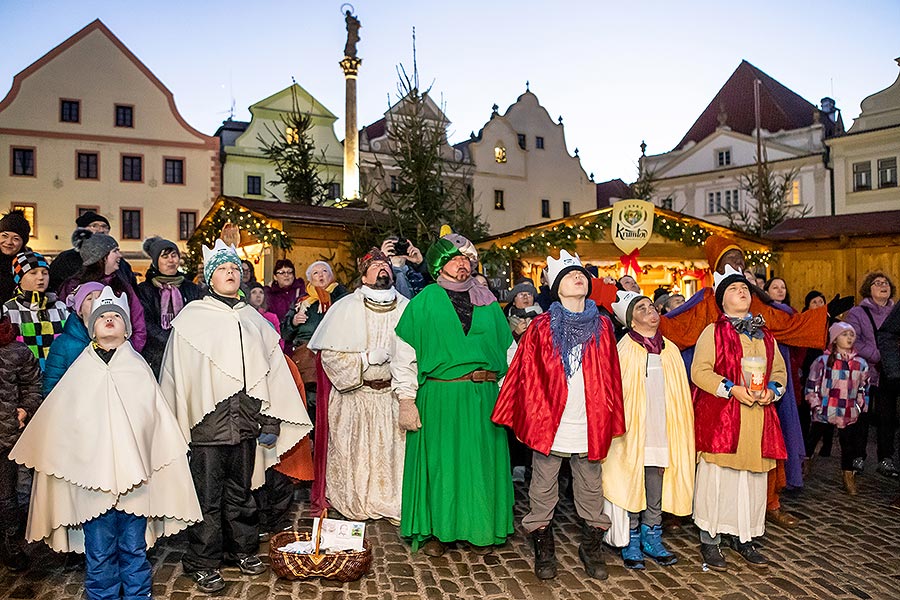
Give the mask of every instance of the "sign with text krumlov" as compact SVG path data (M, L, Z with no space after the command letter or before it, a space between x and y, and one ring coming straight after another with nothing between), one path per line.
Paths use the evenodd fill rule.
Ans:
M654 204L648 201L633 199L616 201L613 205L610 232L613 243L626 255L638 250L648 243L652 233L654 216Z

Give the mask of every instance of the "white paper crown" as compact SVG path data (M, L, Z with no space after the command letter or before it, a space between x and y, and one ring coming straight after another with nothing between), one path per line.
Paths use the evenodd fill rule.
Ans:
M644 296L641 294L631 291L617 291L617 301L611 304L616 318L626 327L631 327L627 320L628 309L635 300Z
M571 267L583 267L577 252L574 256L568 253L565 249L561 249L559 259L555 259L549 255L547 258L547 277L550 287L552 288L562 270Z
M725 265L724 273L720 274L716 270L713 275L714 283L713 290L717 290L719 286L725 279L729 277L736 276L743 277L743 273L739 272L730 265Z
M124 311L126 315L130 315L129 305L126 294L117 297L110 286L105 286L98 297L93 301L92 308L92 314L97 312L99 309L113 305Z
M216 241L213 247L209 248L204 245L202 247L202 252L204 263L208 260L210 256L223 251L232 253L236 255L238 254L234 245L226 245L219 237Z

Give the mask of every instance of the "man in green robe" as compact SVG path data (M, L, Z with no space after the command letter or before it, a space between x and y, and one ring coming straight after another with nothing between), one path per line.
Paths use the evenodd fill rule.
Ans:
M478 258L470 241L454 234L438 240L426 253L426 260L437 285L429 285L410 301L396 328L397 335L415 350L419 385L416 398L400 398L399 426L407 430L401 517L401 535L412 539L413 551L421 546L427 555L440 556L445 550L445 543L461 540L468 542L475 553L486 553L513 533L513 491L506 431L490 421L498 393L498 381L507 372L507 355L514 342L502 311L491 292L471 277L473 261Z

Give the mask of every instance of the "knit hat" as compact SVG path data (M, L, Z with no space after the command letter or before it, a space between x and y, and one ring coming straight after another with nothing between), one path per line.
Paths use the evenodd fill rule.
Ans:
M829 334L828 339L828 343L830 347L840 334L848 330L852 330L855 331L853 327L849 323L838 321L831 325L828 331Z
M723 305L723 299L726 289L732 284L738 282L743 282L749 287L749 283L743 273L739 272L729 265L725 265L724 274L720 274L714 271L714 289L716 302L719 309L724 312Z
M99 221L105 223L109 228L110 224L107 218L93 211L89 210L78 217L75 222L78 227L88 227L91 223Z
M145 240L142 245L143 252L151 259L151 263L154 268L159 269L158 260L161 254L166 250L174 250L175 252L179 252L177 245L173 242L162 238L158 236L154 236Z
M307 267L305 274L308 282L310 280L311 274L316 266L323 266L330 275L333 280L334 278L334 274L331 265L324 261L315 261Z
M75 313L79 313L81 306L88 295L96 291L102 291L104 287L102 283L94 281L90 281L81 284L74 289L68 296L65 301L67 307Z
M10 232L18 234L22 240L23 248L27 245L30 237L31 227L22 210L12 210L4 215L0 220L0 232Z
M89 229L85 228L77 228L72 235L72 244L78 252L81 257L84 266L88 266L98 262L118 247L117 241L111 236L101 233L95 233Z
M734 239L719 235L713 234L708 237L705 242L704 247L705 252L710 271L715 271L720 260L725 253L732 249L741 250Z
M562 277L574 270L581 271L585 276L587 280L587 296L591 295L591 276L584 268L577 253L574 256L568 253L565 249L561 249L559 259L554 259L550 256L547 257L547 278L550 284L550 288L552 297L558 297L558 290Z
M532 297L537 297L537 291L533 284L530 280L524 280L516 284L512 289L509 296L513 299L520 293L526 292L532 295Z
M13 278L17 286L20 283L22 276L29 271L36 268L40 268L49 269L49 265L44 257L39 253L31 251L25 251L16 255L12 262L12 268Z
M445 238L439 238L435 243L430 246L425 255L425 260L432 278L437 279L438 275L443 267L452 259L456 256L464 256L460 249L451 241Z
M236 265L240 273L243 267L234 245L226 245L221 239L217 239L212 249L202 245L202 251L204 264L203 271L205 282L210 285L211 277L214 271L223 264L232 263Z
M117 297L110 286L104 286L100 295L93 301L92 310L87 326L88 332L92 339L95 337L94 328L95 323L102 314L109 312L117 312L123 319L126 330L126 339L131 337L132 331L128 301L126 293Z
M365 275L370 266L374 263L378 262L385 263L388 272L393 276L390 259L377 247L372 247L366 254L358 258L357 262L358 270L361 275Z
M617 301L611 304L615 315L617 319L621 323L627 328L631 328L633 314L633 310L637 303L642 299L649 299L648 297L631 291L617 291Z

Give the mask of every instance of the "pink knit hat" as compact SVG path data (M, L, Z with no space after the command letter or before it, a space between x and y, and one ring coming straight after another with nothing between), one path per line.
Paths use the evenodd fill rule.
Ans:
M848 323L839 321L831 325L829 329L829 345L833 344L835 340L839 335L845 331L850 330L854 330L852 326Z
M96 291L99 292L103 290L104 286L101 282L90 281L79 285L66 299L66 306L77 314L86 297L91 293Z

